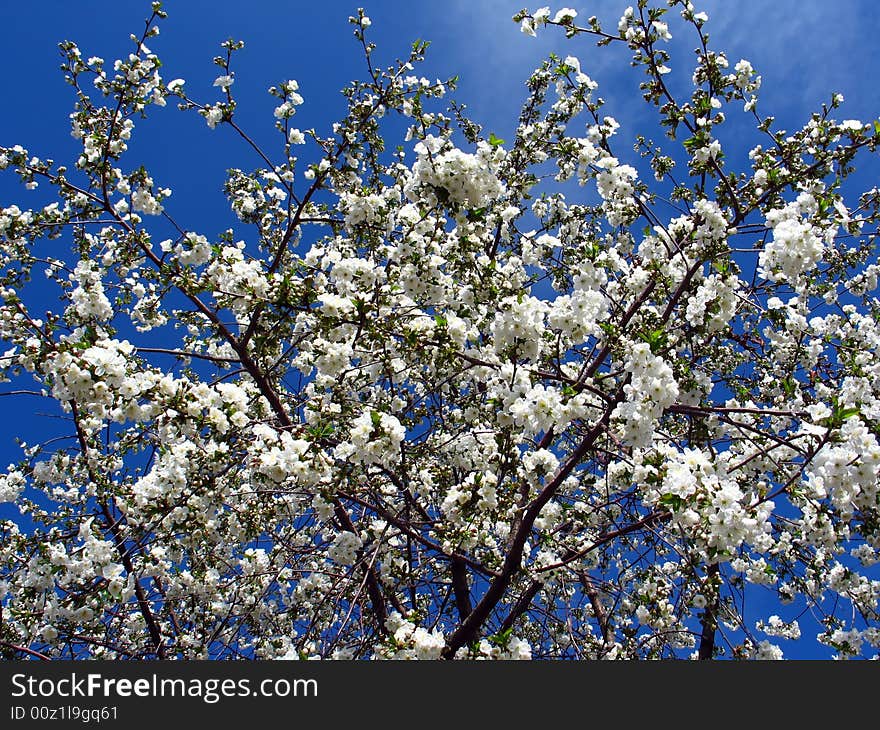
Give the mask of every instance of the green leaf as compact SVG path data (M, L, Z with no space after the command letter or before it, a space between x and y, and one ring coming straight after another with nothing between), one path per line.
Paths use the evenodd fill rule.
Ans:
M713 268L719 273L723 275L727 273L730 269L730 262L725 260L717 260L712 263Z
M657 329L647 332L643 332L639 333L639 338L643 341L649 344L652 354L657 354L666 343L667 339L666 332L662 329Z
M497 137L494 133L490 133L489 144L495 147L505 144L505 140Z
M307 428L307 433L311 440L318 440L330 436L335 430L333 425L329 423L326 423Z
M832 415L827 418L821 420L821 424L827 428L832 429L836 429L843 425L844 420L860 415L860 409L857 407L846 407L838 403L837 398L835 397L831 399Z
M512 634L513 628L512 626L504 630L488 637L488 641L496 646L503 647L507 645Z
M679 510L683 503L683 500L680 496L669 493L661 495L659 502L665 506L670 507L674 511Z

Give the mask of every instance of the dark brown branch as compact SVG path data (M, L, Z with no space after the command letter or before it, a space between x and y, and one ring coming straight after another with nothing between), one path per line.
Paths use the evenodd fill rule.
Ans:
M373 608L377 631L382 635L387 634L386 620L387 616L385 601L379 586L375 571L372 566L366 564L363 568L365 575L367 591ZM353 522L342 504L337 499L334 503L334 512L343 529L352 532L356 532Z
M135 593L139 609L144 619L158 658L165 659L166 655L161 632L142 586L136 576L135 570L126 546L124 538L119 531L118 526L106 504L101 502L100 508L107 522L113 541L127 574L135 576L134 585Z
M601 601L598 591L589 575L583 570L579 570L577 574L581 584L589 600L603 639L603 644L607 645L610 641L610 626L607 612Z
M618 393L618 397L606 410L602 417L592 428L562 466L526 510L511 542L500 573L492 582L481 600L468 616L450 636L443 654L445 658L452 658L458 649L472 642L478 634L483 624L503 597L515 575L521 568L524 547L536 519L543 508L556 493L564 481L581 461L607 426L611 413L623 393Z
M134 577L134 588L139 610L146 624L158 658L165 659L165 654L161 632L143 589L136 577L136 573L123 537L119 529L121 523L114 519L106 502L100 502L100 508L123 566L128 574ZM88 465L89 478L97 484L100 481L89 463L88 454L89 450L86 440L79 423L79 415L77 406L75 402L70 402L78 439L84 460Z
M463 621L469 616L473 609L470 597L470 591L467 576L467 567L463 561L459 558L452 558L450 567L451 573L451 580L454 593L456 607L461 621Z
M503 632L512 628L519 617L527 611L542 585L540 581L534 580L519 598L500 626L500 631Z
M0 640L0 646L3 646L15 651L23 653L44 661L50 661L51 658L41 653L23 646Z
M717 563L708 567L706 582L710 586L711 596L701 620L701 635L698 653L699 660L710 660L714 657L715 639L717 624L717 615L720 599L720 591L717 581L719 570Z

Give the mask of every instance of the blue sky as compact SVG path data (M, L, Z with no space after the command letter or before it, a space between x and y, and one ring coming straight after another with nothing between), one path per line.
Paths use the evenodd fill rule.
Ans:
M220 71L211 63L221 41L230 36L246 42L235 63L239 123L269 148L278 141L271 117L275 102L265 91L269 86L294 77L306 102L295 118L300 127L326 131L345 109L339 90L352 78L365 73L362 55L347 20L360 3L335 0L304 2L273 0L170 0L164 4L170 17L161 24L161 35L148 45L163 59L165 79L185 77L189 93L201 100L217 100L218 94L211 84ZM629 149L637 132L661 139L652 111L645 109L636 89L641 76L630 68L625 46L598 49L586 38L567 40L552 28L531 39L521 33L510 17L523 7L522 0L447 0L443 2L360 0L373 22L371 33L381 66L407 54L412 41L419 38L433 42L421 74L434 78L461 76L455 99L466 104L472 117L502 138L511 137L529 73L550 52L581 57L583 70L599 83L599 94L607 100L606 112L621 121L620 150ZM836 91L846 98L838 116L868 121L880 117L880 41L880 8L868 0L840 0L836 3L798 0L751 0L694 2L711 17L707 27L714 48L727 51L731 64L746 57L763 77L759 109L776 116L778 127L796 129ZM38 156L72 161L77 143L69 135L68 115L73 104L73 90L62 81L57 43L65 38L78 42L84 56L99 55L109 62L132 49L128 34L140 32L149 10L149 0L47 0L29 3L0 2L0 82L4 91L4 112L0 117L0 145L21 144ZM213 238L232 223L220 190L227 167L253 167L260 164L228 130L209 131L200 116L179 113L171 104L137 125L127 165L147 164L157 183L175 190L166 208L185 226ZM0 398L0 467L21 457L12 440L18 435L33 441L56 427L30 409L32 401ZM49 190L26 192L9 172L0 176L0 205L41 206ZM595 13L612 30L627 1L601 0L584 3L565 1L583 19ZM673 41L671 65L686 78L691 74L693 34ZM729 161L745 161L749 145L733 140L726 152Z
M211 62L222 40L231 36L247 43L236 59L236 92L240 102L237 118L258 141L276 142L268 86L290 78L298 79L305 102L296 119L302 128L326 129L345 109L338 91L365 67L347 20L359 3L334 0L318 3L265 0L243 3L230 0L170 0L164 4L169 16L151 47L163 59L166 78L184 77L190 94L208 101L219 97L211 83L219 71ZM636 92L640 76L630 68L624 46L598 49L586 37L570 41L551 28L530 39L509 19L522 7L522 0L450 0L446 2L359 0L373 20L370 37L378 44L377 59L386 64L407 53L411 42L419 37L433 42L422 73L433 78L461 75L457 99L465 103L473 117L503 138L512 132L529 72L550 52L579 55L585 71L599 82L607 112L622 122L620 149L638 132L661 136ZM761 107L776 115L780 126L790 129L801 124L835 90L846 96L843 117L869 119L880 114L880 54L874 33L880 13L868 0L842 0L837 3L790 0L711 1L698 4L710 14L708 29L716 47L726 49L732 64L742 57L749 59L764 78ZM6 94L5 112L0 119L0 144L22 144L35 154L60 159L74 149L67 121L73 95L59 71L58 41L76 40L85 56L100 55L109 61L130 50L128 34L141 32L149 1L88 0L75 3L49 0L39 3L0 3L0 24L6 30L0 50L0 78ZM191 227L201 229L213 217L225 217L223 196L217 195L226 167L256 165L227 129L210 133L199 116L182 115L170 106L137 127L129 161L147 164L159 183L175 189L169 209ZM596 13L611 29L628 2L616 0L571 3L583 18ZM673 70L689 78L693 35L673 40ZM6 177L0 181L0 202L28 202ZM202 230L209 236L224 228Z
M205 102L220 98L211 84L220 71L211 62L222 40L231 36L247 43L235 61L238 122L268 150L279 143L272 116L274 102L265 89L289 78L298 79L305 102L295 119L300 127L327 130L345 109L339 89L364 70L364 61L347 20L359 3L335 0L317 3L274 0L170 0L164 4L169 16L149 46L163 59L165 78L185 77L189 93ZM536 39L525 36L511 20L523 0L449 0L445 2L360 0L373 21L371 37L377 44L376 61L385 65L406 54L413 39L422 38L433 42L421 73L432 78L461 77L456 99L465 103L474 119L502 138L510 138L525 91L524 80L549 52L579 55L584 70L599 83L599 94L608 101L605 110L621 122L618 150L626 155L637 132L660 139L654 112L646 108L637 92L640 74L629 67L627 49L621 45L598 49L586 37L567 41L557 29L544 29ZM845 95L841 118L876 119L880 114L880 45L876 38L880 12L870 0L841 0L837 3L796 0L712 0L696 5L710 14L708 30L716 48L726 50L731 63L747 57L763 77L759 110L776 115L778 126L794 130L835 91ZM73 94L61 76L57 43L64 39L76 40L85 56L100 55L109 61L131 50L130 33L140 33L149 10L149 0L85 0L75 3L49 0L37 3L0 3L0 26L5 30L0 48L0 82L5 92L4 114L0 115L0 145L21 144L38 156L71 161L78 145L68 134ZM137 125L126 161L132 168L145 163L158 184L175 190L166 207L185 227L213 237L233 223L220 190L227 167L249 168L259 164L232 132L221 128L212 133L195 113L182 114L171 104ZM0 176L0 205L38 206L48 202L46 187L27 193L9 173ZM627 0L598 0L588 3L567 2L583 19L595 13L613 30ZM673 24L673 80L690 78L694 34L677 33ZM724 150L730 164L743 166L753 139L740 143L735 135ZM31 418L0 425L0 462L16 429L28 429ZM0 413L11 407L20 415L20 405L0 398Z

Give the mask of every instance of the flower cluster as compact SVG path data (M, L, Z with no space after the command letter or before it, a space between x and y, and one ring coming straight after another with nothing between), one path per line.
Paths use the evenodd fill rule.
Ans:
M627 399L616 406L611 415L617 426L618 437L636 446L646 446L652 442L657 423L664 410L678 399L679 389L671 367L662 357L652 354L650 344L642 342L633 345L630 349L624 367L630 375L630 382L625 385L624 389Z
M418 158L413 167L411 176L403 191L411 201L423 197L428 201L455 204L473 209L484 207L504 194L505 189L495 172L505 154L501 148L484 143L478 144L477 154L470 154L455 148L448 148L440 138L430 136L415 146Z
M763 248L758 261L762 274L772 281L794 281L801 275L810 271L822 259L824 252L824 234L817 231L808 219L817 209L817 204L812 195L803 192L795 202L791 203L780 209L769 211L766 217L767 224L773 233L772 239Z
M336 447L335 454L337 458L349 458L364 464L376 464L390 466L400 460L400 448L406 434L405 428L394 415L372 411L366 411L353 420L349 434L349 441Z
M524 34L556 29L575 44L590 36L629 55L663 130L620 143L635 115L612 116L592 77L604 71L567 52L552 55L526 80L521 113L506 141L489 134L454 100L455 79L433 81L418 72L427 44L383 69L362 10L350 19L370 72L343 90L346 111L329 129L292 127L304 101L293 79L268 88L278 150L244 130L237 41L224 41L209 99L198 99L181 78L164 83L159 58L145 45L164 14L158 2L133 51L112 64L63 43L65 74L77 93L72 116L73 155L62 165L17 146L0 147L0 166L41 201L0 209L0 377L8 391L58 418L0 474L0 607L3 619L0 658L257 658L276 659L783 658L791 641L810 642L827 656L877 656L880 641L880 329L877 314L879 191L858 189L857 167L877 157L880 130L855 119L834 120L839 94L799 130L782 132L756 109L761 78L747 60L732 64L709 44L706 16L685 0L661 7L640 2L605 22L567 8L520 11L515 19ZM223 129L229 229L200 225L151 171L130 161L131 140L167 100ZM700 38L689 89L672 59L681 26ZM743 143L752 144L746 170L735 170Z

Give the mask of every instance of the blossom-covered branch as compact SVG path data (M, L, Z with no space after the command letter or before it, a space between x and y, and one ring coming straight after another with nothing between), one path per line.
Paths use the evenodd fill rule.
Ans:
M18 175L25 188L51 187L53 203L0 208L0 368L13 396L36 394L55 403L67 431L25 451L0 477L0 497L17 515L0 523L0 655L40 658L766 658L783 656L782 641L810 636L836 656L877 656L879 583L873 570L880 547L880 378L876 242L880 192L856 190L859 167L875 164L880 124L834 118L844 100L836 94L796 132L778 131L759 105L761 78L746 59L733 63L707 40L708 17L684 0L626 8L611 25L568 8L524 10L514 18L526 36L561 29L573 54L549 57L526 81L516 132L508 141L484 132L450 96L457 84L418 75L428 44L417 41L406 58L382 68L364 10L349 20L366 59L366 78L344 89L348 112L329 130L299 129L294 120L308 97L293 78L272 85L277 149L258 144L240 119L235 62L245 43L225 40L211 99L194 98L183 79L169 80L151 45L165 12L158 2L129 54L110 65L63 42L64 74L76 94L70 129L82 152L63 165L17 146L0 148L0 168ZM230 168L222 188L237 225L216 237L174 205L171 184L126 161L128 144L154 107L170 103L205 120L205 133L224 127L253 159L254 170ZM623 128L609 113L576 49L593 41L642 72L641 97L658 122L662 142ZM687 94L678 93L671 39L682 32L697 43ZM726 150L721 131L734 124L754 139L747 160ZM31 280L41 268L53 292Z

